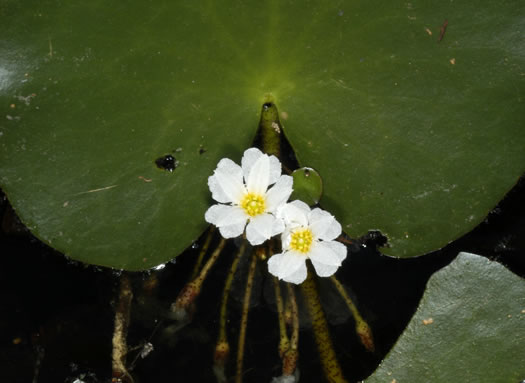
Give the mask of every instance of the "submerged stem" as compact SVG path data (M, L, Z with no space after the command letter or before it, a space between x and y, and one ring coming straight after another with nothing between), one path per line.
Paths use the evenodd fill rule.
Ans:
M128 351L127 343L126 339L127 335L130 315L131 303L133 296L129 275L125 272L123 272L120 277L120 281L118 302L115 311L114 331L112 341L113 348L112 351L112 381L119 382L134 382L126 367L126 358Z
M321 362L326 379L331 383L345 383L347 382L343 375L342 371L337 359L329 331L328 325L320 302L316 284L310 271L306 280L301 284L302 292L305 298L308 311L312 321L312 326Z
M219 244L203 267L201 271L197 277L186 285L179 294L176 300L172 305L171 310L178 321L186 318L190 306L199 294L203 284L211 268L221 253L225 245L226 241L223 237Z
M239 336L237 355L236 366L236 374L235 383L242 383L242 375L244 351L246 332L248 317L249 307L251 298L251 294L256 266L259 256L258 252L262 252L266 251L262 248L258 248L252 255L248 273L245 293L243 301L241 324Z
M356 331L360 338L362 344L368 351L373 352L375 349L372 332L367 322L363 319L358 310L346 291L343 285L339 282L335 276L331 276L331 279L336 288L348 307L354 318Z
M195 280L201 287L203 285L202 284L208 273L222 251L226 243L226 239L222 238L219 244L210 257L210 259L206 262L198 276Z
M210 226L210 228L200 252L199 253L198 257L193 270L190 280L194 280L197 275L202 264L202 262L207 251L210 243L213 237L213 235L215 231L215 226Z
M299 320L298 307L295 294L294 286L289 283L287 284L289 301L291 303L292 325L292 331L291 342L290 346L293 350L298 348L299 328Z
M237 268L240 258L244 254L246 246L246 241L243 241L241 246L236 254L229 271L225 284L221 301L220 318L219 341L226 340L226 333L227 311L227 304L231 287Z
M225 366L229 355L230 347L228 342L226 329L227 319L227 305L232 283L237 269L240 258L244 254L246 246L246 241L243 241L241 246L235 256L226 279L221 302L219 325L219 333L217 342L215 347L214 358L214 364L213 369L218 381L222 383L227 381L225 374Z
M293 375L296 370L297 366L297 362L299 357L298 347L299 327L299 320L297 303L295 297L294 287L289 283L287 283L288 293L288 302L290 303L291 311L291 315L292 333L290 342L289 347L285 352L283 356L283 376L288 376Z
M287 334L285 321L284 314L284 308L282 296L279 281L277 277L272 277L274 285L275 296L277 309L279 327L280 333L279 354L282 359L285 353L289 349L290 345L289 339Z

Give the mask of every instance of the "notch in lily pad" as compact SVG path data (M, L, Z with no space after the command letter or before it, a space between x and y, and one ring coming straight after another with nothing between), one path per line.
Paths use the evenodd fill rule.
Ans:
M319 201L322 195L323 189L322 178L316 170L308 167L304 167L294 170L292 174L294 185L294 190L291 197L291 200L298 199L303 201L311 206L316 205Z

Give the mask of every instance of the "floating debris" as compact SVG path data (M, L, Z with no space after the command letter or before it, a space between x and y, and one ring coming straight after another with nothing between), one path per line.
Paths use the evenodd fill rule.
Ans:
M171 172L176 169L179 164L175 157L170 154L169 154L155 160L155 165L156 163L157 167Z
M444 20L444 22L442 26L440 28L440 33L439 37L438 42L441 42L445 34L448 24L448 20Z

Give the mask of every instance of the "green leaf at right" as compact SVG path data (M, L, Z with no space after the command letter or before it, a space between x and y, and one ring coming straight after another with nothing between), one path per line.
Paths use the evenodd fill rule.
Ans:
M476 383L521 382L525 376L525 281L508 270L500 264L474 254L460 253L456 260L438 272L430 279L420 305L407 328L380 366L365 383L394 382L420 382L447 383L451 382Z

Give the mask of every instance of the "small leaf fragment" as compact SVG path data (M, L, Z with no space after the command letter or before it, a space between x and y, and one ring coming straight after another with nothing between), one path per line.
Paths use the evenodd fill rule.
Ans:
M292 174L294 182L294 191L291 197L291 200L298 199L303 201L311 206L316 205L319 201L322 195L323 189L322 178L316 170L308 167L304 167L295 170Z

